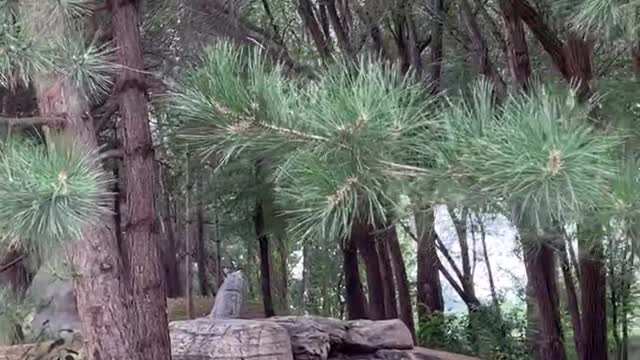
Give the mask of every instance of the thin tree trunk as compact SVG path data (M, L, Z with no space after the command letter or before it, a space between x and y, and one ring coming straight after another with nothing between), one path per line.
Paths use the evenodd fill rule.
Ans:
M308 241L303 241L303 254L302 252L303 260L302 278L301 285L301 295L300 293L301 298L300 302L302 309L306 311L306 307L308 302L309 280L310 282L309 275L309 246Z
M480 218L479 214L476 218L478 222L480 227L480 231L481 243L483 250L483 255L487 271L491 294L494 306L496 311L500 314L500 304L498 298L493 276L490 259L488 252L486 241L486 231L483 220Z
M555 269L555 256L552 249L547 244L542 244L537 248L530 244L534 244L540 239L533 237L529 237L534 234L527 234L525 229L520 229L520 233L522 237L526 271L534 291L539 318L539 347L541 359L548 360L566 360L567 358L565 350L558 303Z
M180 296L180 280L178 263L176 257L177 249L175 231L175 224L173 220L171 206L171 198L167 183L166 171L160 163L158 163L159 181L163 207L162 222L164 233L166 237L165 242L166 250L164 255L165 281L167 288L167 297L174 298Z
M360 319L368 319L368 307L362 284L360 277L357 252L354 237L359 236L353 229L351 236L342 243L343 263L343 270L345 279L346 301L347 312L349 320Z
M124 154L123 161L125 170L127 202L127 215L125 225L125 240L129 249L129 272L133 287L133 297L136 308L140 351L148 358L159 360L170 359L171 355L166 307L166 293L163 281L158 232L154 202L154 152L147 110L146 85L141 71L145 69L139 25L138 5L136 1L112 1L111 6L114 37L116 41L116 52L119 64L123 66L117 78L116 89L119 96L119 106L121 118L121 137Z
M223 272L222 261L222 247L221 245L222 241L220 232L220 228L218 211L218 207L216 206L215 220L216 232L216 274L217 288L219 289L222 285L224 276Z
M184 238L185 264L185 292L187 316L190 320L194 318L194 311L192 281L192 241L191 237L192 229L191 204L191 194L192 190L190 162L190 154L187 153L186 169L185 174L186 172L185 211Z
M313 10L314 8L312 2L309 0L298 0L297 10L311 37L318 52L325 61L331 59L332 55L332 49L329 41L330 37L328 35L326 38L316 18ZM326 9L325 5L322 6Z
M392 319L397 318L398 314L397 308L396 291L394 284L393 271L388 246L383 236L376 236L375 242L375 246L378 256L380 267L384 297L385 319Z
M204 215L204 206L203 202L204 194L204 189L201 176L197 181L197 193L198 199L196 213L197 232L196 255L196 260L198 264L198 276L200 292L201 296L206 296L211 292L207 277L207 272L209 271L208 256L206 249L207 236Z
M398 311L399 317L405 324L411 332L415 344L417 339L416 336L412 305L408 279L406 268L399 241L397 231L395 226L394 226L387 230L387 235L386 242L389 249L396 287L398 294Z
M433 11L436 17L433 22L431 33L432 38L431 43L431 61L429 67L429 72L430 90L432 94L440 93L442 73L443 47L443 28L444 0L432 0L432 5Z
M270 253L268 236L266 235L263 202L257 199L254 212L254 219L255 231L258 241L259 247L261 288L265 317L271 317L275 316L271 288ZM257 171L259 172L260 165L257 165Z
M380 263L376 249L373 235L371 233L373 228L369 225L358 222L354 222L353 227L352 236L360 254L364 261L366 271L367 283L369 294L369 315L372 320L380 320L385 318L385 307L384 286L381 274Z
M575 286L575 281L572 276L569 258L565 246L560 247L561 261L561 266L567 297L567 304L573 329L575 347L579 359L582 358L582 351L583 347L582 340L582 329L580 315L579 303ZM567 244L568 241L563 240L561 244Z
M415 215L416 228L418 233L417 266L417 297L418 317L421 321L425 321L430 318L433 313L444 311L444 303L439 275L439 269L440 261L437 254L436 239L436 235L434 227L434 213L432 207L428 209L417 211Z

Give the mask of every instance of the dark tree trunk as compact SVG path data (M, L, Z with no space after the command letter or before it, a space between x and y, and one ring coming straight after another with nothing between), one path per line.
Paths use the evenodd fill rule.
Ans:
M28 261L27 256L16 250L7 252L0 260L0 285L3 285L4 282L8 282L12 290L17 293L24 293L28 288L34 276L25 264Z
M347 314L350 320L359 319L368 319L368 307L361 280L359 269L357 252L354 238L359 235L352 229L352 236L344 240L342 245L343 261L343 269L345 281L346 299Z
M503 80L492 61L490 55L486 42L482 34L473 10L467 0L461 0L460 5L461 15L469 37L469 47L471 51L469 52L470 61L476 68L478 72L483 75L493 83L496 95L499 99L503 98L506 93L506 86Z
M393 272L388 245L384 237L380 236L381 237L376 237L375 246L378 256L380 267L384 295L385 319L394 319L398 317L396 294Z
M325 61L331 59L332 55L332 49L329 41L330 37L325 37L320 25L317 20L314 13L314 6L310 0L298 0L297 10L314 43L315 46L320 55ZM328 30L328 22L327 18L320 18L324 20L322 25L326 25ZM322 5L325 12L322 14L326 15L326 6Z
M499 3L503 16L505 28L507 57L512 76L515 81L525 92L528 88L528 84L531 73L531 67L528 48L522 22L519 13L519 9L514 2L516 0L500 0Z
M165 283L167 287L167 296L170 298L177 298L180 294L180 280L178 263L176 257L177 251L175 231L175 223L173 219L170 192L168 188L166 171L160 163L158 163L158 183L161 191L162 201L162 219L165 238L164 243L165 247L163 255L164 270L165 276Z
M271 317L275 316L271 288L270 257L269 242L268 237L265 231L264 214L263 205L261 201L257 201L254 216L254 220L255 230L259 245L260 266L261 284L261 290L265 315L267 317Z
M190 155L187 151L185 168L186 178L185 180L186 184L184 209L185 213L184 234L184 285L184 291L186 302L186 310L188 319L194 319L193 289L192 258L193 249L192 240L192 214L191 207L193 186L191 179L191 166Z
M380 320L385 318L385 308L384 285L381 273L380 264L375 245L375 240L372 231L372 226L354 221L352 233L353 241L355 241L358 250L364 261L365 265L367 279L367 285L369 293L369 315L372 320Z
M545 360L541 358L541 350L540 346L541 342L540 319L535 293L532 280L528 278L526 288L526 302L527 310L526 308L527 323L526 336L527 348L532 359L535 360Z
M415 327L408 279L405 264L395 226L387 230L387 243L392 262L393 269L396 286L398 293L398 308L399 318L404 322L411 332L415 344L416 338Z
M434 215L432 207L417 212L415 218L418 237L417 262L417 302L418 318L422 321L429 319L433 313L438 312L442 313L444 310L444 303L441 284L439 276L440 261L437 254L436 239L436 235L434 227Z
M578 228L579 246L579 260L581 276L580 280L581 290L581 304L582 316L581 320L583 348L582 353L582 360L593 359L601 359L606 360L608 356L607 341L606 283L606 272L604 262L603 238L604 232L596 225L583 225Z
M142 72L145 68L143 57L142 43L138 23L139 17L137 1L112 1L111 5L114 36L118 61L123 68L118 75L116 89L120 103L121 127L120 131L124 155L123 160L125 170L127 202L127 216L125 224L125 238L129 251L129 272L133 287L133 297L137 314L137 330L139 338L139 350L148 358L159 360L170 359L171 355L166 307L166 293L163 281L159 244L159 237L154 202L154 152L147 110L146 87Z
M567 241L562 240L561 244L563 244L560 249L561 257L561 268L567 296L567 305L570 316L573 329L575 348L576 346L576 352L579 359L583 359L582 352L583 348L582 339L582 331L578 298L575 286L575 280L574 280L569 259L567 247L572 245Z
M211 293L211 291L207 277L207 272L209 271L208 256L206 249L207 236L204 215L205 217L203 200L204 196L203 190L202 179L198 179L197 193L199 199L197 205L196 215L197 229L196 256L196 260L198 264L198 277L201 296L206 296Z
M555 255L552 248L545 244L542 244L537 247L534 245L539 239L521 230L521 234L523 243L525 263L528 278L533 288L539 317L539 347L541 359L548 360L566 360L567 358L564 347L563 335L560 318L556 280L556 272Z
M431 41L431 61L429 67L429 72L430 90L432 94L436 94L440 92L442 73L443 47L443 24L440 20L444 13L444 0L432 0L432 5L433 11L436 17L435 21L433 23L431 33L432 38Z

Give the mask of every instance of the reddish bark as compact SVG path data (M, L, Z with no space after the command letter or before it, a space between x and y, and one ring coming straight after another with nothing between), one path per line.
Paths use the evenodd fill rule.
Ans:
M342 246L343 260L343 269L345 281L346 296L346 304L348 316L349 319L368 319L369 317L367 311L368 307L361 280L359 271L357 251L353 240L354 236L352 236L345 240Z
M372 234L372 226L356 222L353 224L352 237L365 264L367 285L369 293L369 316L374 320L380 320L385 318L385 308L384 285L381 273L380 264L375 245L375 240Z
M537 247L533 244L540 239L531 236L530 234L520 234L524 235L523 240L525 266L528 278L533 289L538 311L539 329L538 346L541 359L550 360L566 360L567 358L564 346L563 334L561 325L557 291L555 255L552 248L545 244L538 245Z
M147 110L146 87L142 71L145 69L143 57L142 42L138 23L139 17L137 1L111 1L113 30L118 61L123 67L117 77L116 92L119 98L120 122L120 132L124 155L124 174L127 184L125 188L127 212L124 229L128 253L129 273L137 316L138 347L145 357L157 360L170 359L171 355L166 307L166 293L162 275L162 264L160 256L159 238L154 201L154 152Z
M378 237L375 242L375 247L378 254L378 259L380 264L380 268L384 295L385 319L392 319L397 318L398 314L393 270L392 268L388 245L384 237Z

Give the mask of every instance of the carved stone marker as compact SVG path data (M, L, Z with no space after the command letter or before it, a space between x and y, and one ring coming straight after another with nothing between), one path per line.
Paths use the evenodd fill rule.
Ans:
M212 319L230 319L239 318L244 307L244 302L246 295L246 282L241 271L237 271L228 275L219 289L216 295L214 305L209 317Z
M291 343L287 331L282 327L274 323L259 321L233 319L213 320L204 318L200 319L184 321L178 321L170 323L170 331L172 354L173 360L293 360Z

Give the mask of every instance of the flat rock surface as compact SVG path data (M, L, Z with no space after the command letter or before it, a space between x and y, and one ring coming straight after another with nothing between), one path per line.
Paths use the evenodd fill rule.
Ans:
M170 322L170 333L173 360L229 360L233 359L242 360L293 360L292 348L288 332L279 324L262 321L230 319L213 320L209 318L193 320Z
M344 343L344 347L352 351L359 351L368 352L380 349L412 349L414 345L411 333L404 323L398 319L377 321L361 320L351 321L347 322L347 332Z

